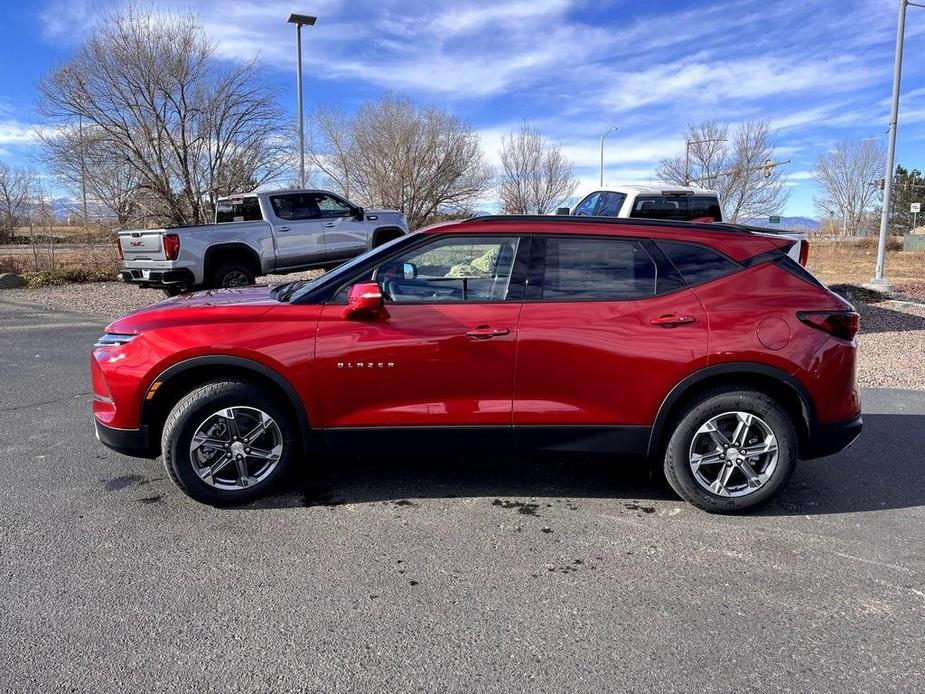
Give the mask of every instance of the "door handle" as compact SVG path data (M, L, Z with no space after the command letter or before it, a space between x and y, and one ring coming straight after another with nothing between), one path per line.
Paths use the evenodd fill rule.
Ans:
M337 223L333 222L327 222L322 225L327 228L335 227Z
M505 328L499 329L495 329L487 325L482 325L466 332L466 336L483 340L510 334L510 330Z
M287 232L291 229L290 228L289 226L280 226L275 229L279 232Z
M692 316L684 315L668 314L650 320L650 324L667 328L672 328L680 325L693 323L697 320Z

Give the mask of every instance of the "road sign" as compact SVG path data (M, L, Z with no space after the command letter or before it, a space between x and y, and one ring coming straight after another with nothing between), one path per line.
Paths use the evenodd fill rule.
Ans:
M779 216L770 216L769 219L769 223L774 224L780 224L781 222L781 217Z
M914 202L910 204L910 212L913 213L917 213L921 212L921 203L919 202Z

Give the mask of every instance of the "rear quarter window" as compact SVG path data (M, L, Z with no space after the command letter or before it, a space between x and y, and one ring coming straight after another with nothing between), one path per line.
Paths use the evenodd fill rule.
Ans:
M678 270L688 285L702 284L737 271L741 266L725 256L714 250L700 244L665 241L656 241L657 245Z

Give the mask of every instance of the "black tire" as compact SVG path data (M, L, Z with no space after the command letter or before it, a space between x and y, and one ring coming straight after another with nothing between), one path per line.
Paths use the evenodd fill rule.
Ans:
M161 288L166 296L171 297L176 296L180 294L185 292L185 287L166 286Z
M716 513L735 513L759 507L774 498L787 484L794 471L797 458L797 436L791 417L776 400L760 392L748 389L727 387L706 392L688 404L674 421L664 456L664 471L667 482L676 493L690 503L706 511ZM691 447L699 429L714 418L729 412L742 412L757 416L770 430L776 440L777 448L776 466L762 485L752 491L743 490L743 496L726 496L709 491L696 479L691 463ZM727 461L704 469L703 477L713 470L720 470L723 465L735 466ZM732 475L742 475L738 479L740 485L745 484L745 474L733 470Z
M254 284L255 278L254 272L246 262L238 261L230 261L222 263L212 275L210 286L215 289L220 288L245 286Z
M277 399L271 397L258 385L245 381L220 381L206 384L189 393L176 404L168 416L163 429L161 447L165 468L177 486L189 496L200 502L216 506L243 504L263 496L273 490L294 466L300 451L300 439L294 418L287 408L280 406ZM193 438L200 426L217 412L226 408L257 409L268 415L278 427L282 448L278 461L265 477L247 487L232 489L221 489L207 482L196 471L190 450ZM251 460L249 469L258 471L262 461ZM233 462L226 469L229 475L238 470ZM217 449L215 455L225 452Z

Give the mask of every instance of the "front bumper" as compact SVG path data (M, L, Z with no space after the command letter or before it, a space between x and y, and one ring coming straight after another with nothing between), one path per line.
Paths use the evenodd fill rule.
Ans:
M124 282L137 284L142 287L188 287L195 284L195 278L192 272L186 268L167 270L153 270L130 268L123 268L120 273Z
M863 426L862 414L847 421L829 423L818 422L812 427L812 431L801 453L801 459L811 459L832 455L850 446L860 434Z
M124 429L112 428L95 421L97 439L112 450L129 456L147 458L154 458L158 454L152 449L148 428L145 424L137 429Z

